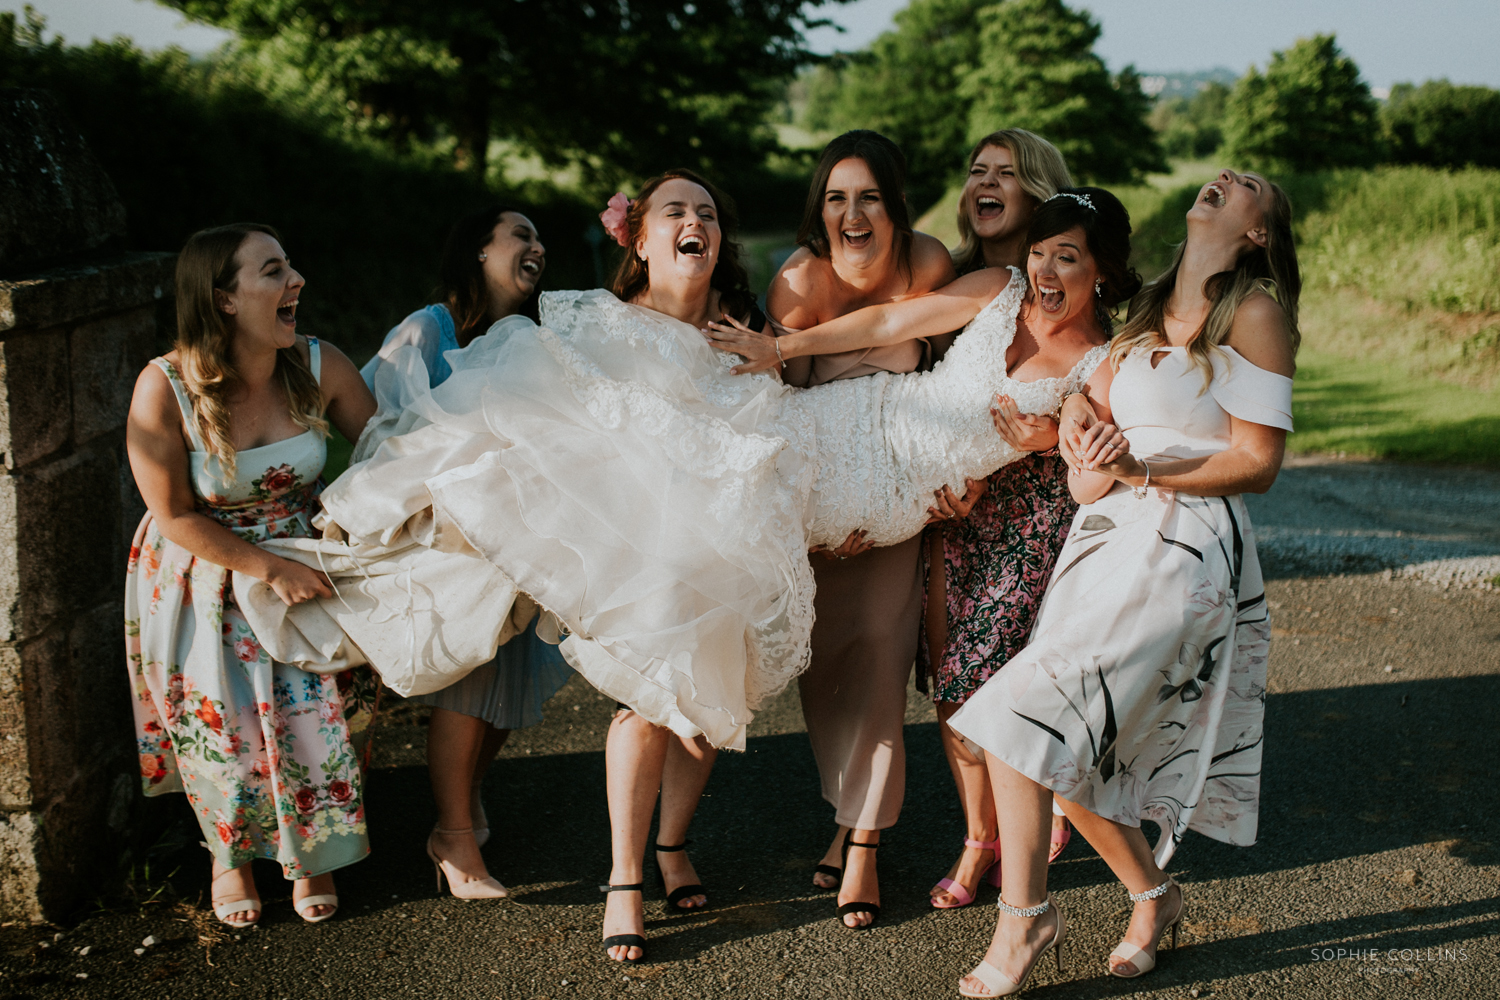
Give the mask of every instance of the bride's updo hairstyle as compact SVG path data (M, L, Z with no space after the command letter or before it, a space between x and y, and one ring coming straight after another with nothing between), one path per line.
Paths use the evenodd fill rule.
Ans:
M860 159L867 165L875 179L887 214L895 228L894 251L898 265L909 282L912 276L911 255L913 230L905 195L907 164L905 156L893 141L872 130L859 129L849 131L831 140L824 148L809 188L803 216L795 241L821 259L829 259L831 255L830 239L823 221L823 206L830 175L837 164L846 159Z
M195 422L209 454L217 458L224 481L232 481L236 473L236 453L232 440L227 395L237 375L230 359L234 320L219 309L214 299L215 290L230 292L237 290L240 246L251 233L261 232L280 242L280 236L272 226L255 223L239 223L202 230L189 237L177 261L175 270L178 368L189 396ZM327 436L329 426L323 416L323 401L320 386L296 346L278 349L272 377L282 385L293 422Z
M1266 179L1272 200L1264 219L1267 236L1266 247L1251 246L1244 250L1232 269L1211 276L1202 289L1211 306L1204 323L1186 344L1188 357L1204 374L1206 390L1213 376L1212 358L1230 334L1237 308L1252 295L1260 291L1272 296L1283 309L1294 355L1300 344L1298 306L1302 282L1294 244L1292 203L1283 189ZM1171 265L1145 288L1131 306L1128 318L1111 346L1110 359L1116 367L1133 349L1166 344L1163 329L1167 305L1174 290L1187 243L1186 239L1177 248Z
M489 299L480 254L489 243L502 215L509 212L530 216L526 209L504 205L492 205L464 215L451 227L442 254L439 285L432 293L433 300L446 306L454 319L460 344L489 327L488 315ZM539 286L522 304L518 313L539 322Z
M746 270L740 260L741 247L737 241L738 217L733 200L716 186L692 170L677 167L647 181L629 207L625 221L629 236L624 242L626 251L609 289L620 301L629 302L649 288L649 267L632 251L643 232L645 216L655 191L664 183L673 179L682 179L701 186L708 192L717 210L721 242L709 285L720 293L720 308L727 315L743 320L750 316L755 301Z
M1088 248L1099 271L1101 284L1096 300L1096 312L1106 335L1112 331L1114 310L1122 303L1127 301L1142 288L1142 279L1130 263L1132 230L1128 212L1117 198L1105 189L1094 187L1068 187L1060 190L1037 207L1028 228L1026 242L1028 248L1078 227L1083 230Z

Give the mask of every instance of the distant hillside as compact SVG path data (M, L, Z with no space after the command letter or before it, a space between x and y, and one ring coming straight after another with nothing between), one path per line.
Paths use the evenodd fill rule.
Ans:
M1232 87L1240 75L1224 67L1217 67L1212 69L1192 72L1160 73L1141 72L1141 88L1147 95L1157 99L1190 98L1194 96L1210 82L1217 82Z

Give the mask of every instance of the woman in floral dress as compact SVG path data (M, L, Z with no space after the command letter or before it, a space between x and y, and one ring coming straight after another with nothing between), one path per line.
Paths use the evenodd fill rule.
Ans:
M994 864L997 829L994 803L983 756L974 752L946 723L967 698L1026 644L1041 597L1077 506L1069 495L1065 464L1055 453L1056 427L1054 421L1020 415L1009 399L998 406L997 427L1016 447L1033 453L972 486L962 500L951 493L938 497L934 516L942 522L929 529L923 544L923 573L927 583L917 661L919 685L928 681L939 718L941 738L965 816L965 849L948 873L930 890L934 908L955 908L971 903L982 875ZM1022 129L1005 129L985 137L973 149L957 216L962 242L953 254L960 275L988 267L1026 266L1026 233L1038 205L1072 183L1061 153L1045 139ZM1053 821L1054 857L1071 834L1059 810Z
M329 918L337 907L331 872L368 854L360 770L351 737L370 722L375 680L367 669L320 676L271 660L234 602L230 573L247 573L268 583L288 605L331 593L323 574L264 552L254 543L269 538L311 535L320 491L329 421L353 441L376 407L356 368L338 350L295 334L295 312L303 278L292 269L271 228L247 223L203 231L190 238L177 263L177 349L147 366L137 380L127 428L128 457L148 510L133 540L127 569L125 621L144 794L187 793L213 858L212 898L217 916L232 927L255 924L262 910L248 862L258 857L278 860L293 886L294 907L310 923Z

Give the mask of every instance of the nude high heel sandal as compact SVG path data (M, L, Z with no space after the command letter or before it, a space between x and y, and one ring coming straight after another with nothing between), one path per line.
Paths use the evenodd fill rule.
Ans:
M1049 950L1053 951L1058 971L1062 972L1062 947L1065 941L1067 931L1065 918L1061 910L1056 907L1050 892L1045 901L1034 906L1022 908L1012 907L1001 900L997 905L1000 910L1015 916L1030 918L1040 916L1050 909L1055 912L1055 929L1052 939L1034 956L1024 972L1019 982L1013 980L999 969L982 960L968 975L978 981L990 992L984 993L972 992L964 987L960 981L959 991L962 996L980 998L1012 995L1022 990L1038 962Z
M455 866L439 857L433 848L433 837L439 834L472 834L472 828L449 830L435 828L428 838L426 850L435 867L438 893L442 893L444 876L446 875L450 892L456 898L467 900L498 899L508 898L508 891L493 875L482 879L471 879L460 881L455 875L461 876L465 874Z
M1160 937L1159 933L1150 953L1123 940L1109 955L1109 973L1120 978L1136 978L1154 970L1156 963L1156 945ZM1173 886L1178 884L1169 876L1165 883L1141 893L1130 893L1129 897L1133 903L1145 902L1163 895ZM1178 927L1184 915L1185 902L1179 885L1179 903L1176 911L1162 929L1171 929L1173 951L1177 948ZM1118 963L1129 963L1137 969L1133 974L1117 971Z
M219 921L229 927L239 929L249 929L257 924L263 911L263 905L258 897L246 897L241 899L212 904L214 914ZM210 895L212 900L213 887L221 877L239 869L229 868L211 876ZM234 920L228 919L236 914L254 911L257 915L255 920Z
M320 894L306 897L294 903L294 909L305 922L314 924L330 919L336 914L339 904L339 897L335 894ZM330 911L320 916L309 915L310 910L319 906L330 906Z

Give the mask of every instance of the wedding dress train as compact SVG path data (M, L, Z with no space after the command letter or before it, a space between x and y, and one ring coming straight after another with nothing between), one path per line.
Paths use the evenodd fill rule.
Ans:
M263 583L237 579L241 601L271 655L319 672L366 658L400 694L421 693L446 685L485 661L541 607L543 635L562 636L567 660L601 691L684 736L704 733L716 746L741 747L752 712L806 667L814 585L806 551L813 544L837 545L859 527L877 544L894 544L920 532L935 488L987 475L1020 455L994 431L988 411L1004 368L1026 282L1015 271L1007 287L973 320L933 371L839 381L800 391L767 374L730 375L735 359L713 349L696 328L598 291L546 293L539 326L516 316L501 321L465 349L446 354L454 375L434 390L415 351L398 351L376 377L381 406L355 450L356 463L323 493L322 538L273 543L276 552L326 569L338 595L287 609ZM1028 413L1056 411L1064 386L1050 379L1016 402Z

